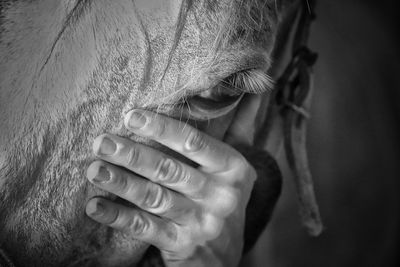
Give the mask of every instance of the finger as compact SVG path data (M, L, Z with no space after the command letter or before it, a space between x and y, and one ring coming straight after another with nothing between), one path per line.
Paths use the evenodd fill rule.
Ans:
M188 198L150 181L139 177L118 167L102 161L94 161L89 167L87 171L87 177L93 184L126 200L134 204L143 210L150 212L159 216L171 219L179 223L183 223L192 218L197 209L195 203Z
M234 145L240 144L251 145L253 144L254 135L255 131L255 122L256 118L262 99L260 95L255 95L247 94L243 99L240 104L238 109L233 119L233 121L226 134L224 140L228 143Z
M241 157L239 153L229 146L186 124L171 118L159 114L155 114L149 111L131 110L127 115L125 119L125 124L126 128L139 135L148 137L174 150L197 163L201 165L203 169L211 172L215 172L227 170L235 165L235 160Z
M175 245L177 238L177 227L173 222L165 220L141 210L126 207L101 198L93 198L86 204L86 214L93 219L98 222L119 230L129 233L136 239L149 243L163 250Z
M122 166L129 170L138 174L154 182L162 185L193 198L200 197L206 185L206 178L196 169L169 157L163 153L145 145L135 143L131 140L108 134L104 134L96 138L93 145L93 149L95 154L102 159L116 165Z

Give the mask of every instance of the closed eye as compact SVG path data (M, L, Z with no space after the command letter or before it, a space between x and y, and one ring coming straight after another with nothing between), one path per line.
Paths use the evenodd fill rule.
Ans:
M245 93L260 94L266 92L271 91L273 83L271 79L264 71L257 69L248 69L233 74L220 81L217 85L194 96L187 97L181 106L183 112L191 118L197 120L206 120L216 118L225 115L235 108Z

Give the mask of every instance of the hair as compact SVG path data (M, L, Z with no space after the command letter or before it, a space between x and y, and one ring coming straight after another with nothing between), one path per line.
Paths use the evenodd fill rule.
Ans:
M250 38L253 39L266 38L262 35L272 28L270 27L276 27L277 9L277 5L276 0L239 0L227 1L229 3L220 3L225 1L205 0L200 3L193 0L184 0L181 5L176 25L176 29L173 44L169 54L168 62L164 71L164 76L170 64L175 51L179 43L187 19L188 13L192 11L195 12L195 8L200 6L207 12L215 12L224 9L227 11L223 19L224 21L215 38L212 52L215 52L228 46L238 38L246 39Z
M270 27L271 23L276 20L277 8L276 1L266 0L237 0L229 1L229 3L220 3L225 1L205 0L203 3L203 8L209 12L215 12L225 8L227 11L224 18L223 17L224 22L215 40L214 48L217 49L229 44L229 42L238 37L254 37L254 33L258 34L256 33L262 33L265 27ZM197 5L200 5L192 0L184 0L181 6L179 16L177 21L175 39L175 48L178 43L189 11Z

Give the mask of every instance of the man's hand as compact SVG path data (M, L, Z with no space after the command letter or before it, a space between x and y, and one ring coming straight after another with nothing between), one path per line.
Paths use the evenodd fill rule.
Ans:
M89 167L87 173L88 178L93 184L134 204L137 208L127 207L102 198L93 198L87 204L86 213L96 221L131 234L135 238L151 244L159 248L167 266L236 266L240 259L243 246L243 235L245 216L245 211L256 176L256 172L242 155L230 146L207 135L188 125L173 119L146 111L135 110L128 113L125 122L126 128L138 135L150 138L179 153L185 157L199 164L199 168L194 168L146 145L136 143L131 140L108 134L97 137L94 143L94 153L101 159L92 163Z

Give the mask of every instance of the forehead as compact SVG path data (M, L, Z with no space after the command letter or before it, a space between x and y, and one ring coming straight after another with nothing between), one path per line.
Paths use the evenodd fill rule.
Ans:
M0 0L0 15L2 24L9 22L14 23L16 19L24 17L32 22L36 20L46 20L46 17L55 17L64 22L63 26L77 21L83 15L99 8L105 13L107 12L116 13L121 12L120 7L124 7L125 11L130 12L134 10L135 12L130 14L132 18L139 16L145 20L150 20L159 26L164 23L171 24L175 24L191 12L196 13L196 18L197 22L211 22L217 27L229 20L228 30L242 26L240 30L244 31L246 27L261 30L260 25L269 23L280 5L280 1L272 0L222 0L218 1L212 0L136 0L130 1L126 0L116 1L112 3L102 0ZM54 13L47 13L52 10Z
M225 76L241 69L267 66L268 54L271 49L277 21L277 0L224 0L220 1L206 0L128 0L112 1L104 0L15 0L13 1L0 1L2 7L0 41L2 63L1 70L7 65L8 72L25 68L35 72L37 78L33 87L44 88L59 88L60 93L68 84L58 84L65 80L74 81L77 88L87 87L87 77L96 77L96 87L109 83L126 95L133 91L158 92L152 94L153 98L163 92L168 96L172 91L199 90L208 87ZM125 72L116 78L114 72Z
M256 40L273 29L276 23L276 13L278 5L276 0L223 0L219 1L209 0L136 0L132 1L124 0L118 1L94 0L1 0L0 5L0 15L1 31L19 34L26 29L38 33L52 30L65 35L68 27L74 29L86 20L90 20L94 30L100 20L105 20L104 31L111 30L117 25L122 32L129 22L129 28L145 32L149 38L165 33L170 36L175 36L174 40L181 37L182 32L186 30L196 28L199 34L207 33L213 37L216 45L232 45L232 41L239 41L250 37L252 41Z

